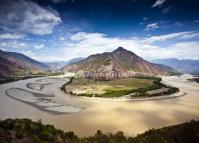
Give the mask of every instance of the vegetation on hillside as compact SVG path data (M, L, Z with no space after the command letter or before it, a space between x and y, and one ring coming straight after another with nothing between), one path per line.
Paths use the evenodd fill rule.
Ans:
M199 121L193 121L186 123L169 127L165 127L160 129L152 129L142 134L140 134L135 137L129 137L125 136L123 132L119 131L116 133L112 133L104 134L99 129L94 136L85 137L81 138L77 136L74 132L68 131L70 132L65 132L61 130L55 128L51 125L46 125L42 124L41 120L34 122L29 119L8 119L0 122L0 142L3 143L31 143L199 143Z

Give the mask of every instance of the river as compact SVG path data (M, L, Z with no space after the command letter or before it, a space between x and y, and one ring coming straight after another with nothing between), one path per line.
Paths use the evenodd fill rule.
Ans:
M47 123L52 124L56 127L65 131L73 131L80 136L94 135L98 129L106 133L109 132L123 131L127 135L135 135L151 128L159 128L164 126L168 126L188 121L192 119L199 120L199 84L187 81L187 78L191 78L191 75L184 75L180 77L171 76L173 77L162 77L164 83L178 87L180 91L186 93L186 95L174 98L159 100L136 101L116 100L101 100L93 98L84 98L67 95L58 88L69 80L61 77L50 77L36 78L17 81L0 85L0 119L13 118L29 118L36 121L41 119L43 123Z

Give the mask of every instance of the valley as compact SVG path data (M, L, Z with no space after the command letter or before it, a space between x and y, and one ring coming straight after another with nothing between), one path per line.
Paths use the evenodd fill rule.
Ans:
M44 123L52 124L57 128L67 131L74 131L77 135L82 136L92 135L99 129L106 133L109 132L115 132L119 130L124 131L126 135L135 135L151 128L159 128L164 126L168 126L184 122L193 119L198 120L199 118L198 110L199 106L199 97L197 96L199 92L197 83L191 83L186 80L193 76L187 75L183 75L179 77L177 76L162 76L163 83L174 86L179 88L181 93L186 93L186 96L177 96L159 99L155 99L153 98L141 101L114 99L107 99L85 98L77 97L66 94L59 89L68 79L62 76L44 77L23 80L2 84L0 86L0 113L1 119L14 118L29 118L36 121L41 118Z
M199 143L199 22L199 0L113 0L0 0L0 130L0 143Z

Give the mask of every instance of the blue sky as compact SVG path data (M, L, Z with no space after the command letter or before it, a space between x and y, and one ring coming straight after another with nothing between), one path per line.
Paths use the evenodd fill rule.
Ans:
M66 61L78 57L86 57L92 54L105 52L113 50L120 46L132 51L142 57L149 60L163 58L195 59L199 59L199 0L5 0L0 0L0 49L7 51L14 51L23 53L39 61Z

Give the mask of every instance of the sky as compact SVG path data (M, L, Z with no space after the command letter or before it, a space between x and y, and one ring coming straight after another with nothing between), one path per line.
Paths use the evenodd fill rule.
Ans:
M148 60L169 58L188 59L192 59L199 60L199 0L0 0L0 49L6 51L20 52L32 58L43 62L66 61L79 57L86 57L92 54L110 52L121 46Z

